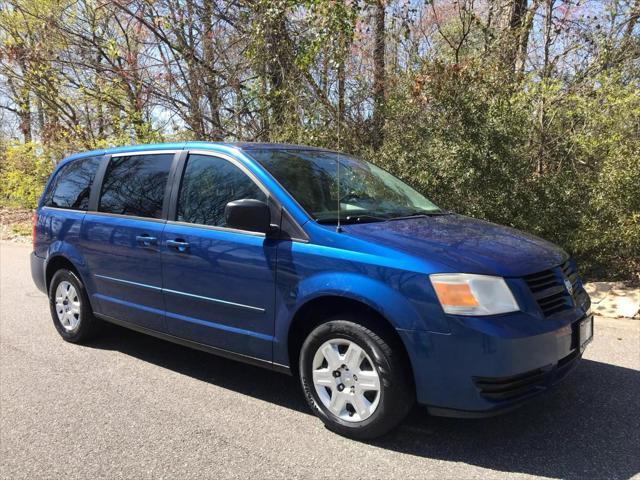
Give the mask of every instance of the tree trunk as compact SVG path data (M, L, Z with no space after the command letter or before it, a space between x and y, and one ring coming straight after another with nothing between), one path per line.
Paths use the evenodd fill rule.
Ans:
M540 0L533 0L533 2L526 12L520 28L517 49L515 68L516 72L520 73L524 72L528 51L529 36L532 29L536 12L539 6Z
M203 3L201 19L203 34L203 45L204 73L203 77L205 93L207 100L211 122L211 130L209 134L210 139L216 141L220 141L224 139L224 134L221 122L220 113L220 101L214 65L215 61L214 55L213 38L213 32L212 28L213 24L213 2L206 0Z
M18 109L18 115L20 123L19 127L24 139L24 143L28 143L33 140L32 135L31 114L30 101L23 99Z
M553 19L552 16L555 3L555 0L545 0L545 14L543 30L543 64L541 73L541 77L544 79L550 78L552 68L550 55L552 40Z
M522 29L524 20L527 10L528 0L508 0L507 2L500 5L500 17L499 26L502 38L500 44L502 60L503 64L511 71L515 71L516 67L516 62L520 48L520 43L522 40ZM528 42L528 32L526 36Z
M374 26L374 46L373 57L374 69L373 92L374 107L372 117L372 133L371 144L375 150L379 149L382 145L384 140L384 135L383 131L385 123L385 87L386 83L385 60L386 40L385 19L386 13L384 0L377 0L375 5L373 14Z
M543 38L543 63L540 75L543 82L551 77L552 70L550 52L552 41L553 19L552 17L555 0L545 0L545 16L542 30ZM546 108L547 104L546 91L542 88L539 107L538 116L539 145L537 159L538 164L536 172L540 175L544 174L550 167L546 159L546 148L547 140L546 129L547 121Z
M629 20L628 20L623 37L623 40L626 44L633 34L633 31L637 23L640 18L640 0L636 0L630 10Z
M280 128L284 125L286 117L286 112L289 107L288 102L289 98L286 82L291 80L291 71L290 56L286 23L286 12L283 6L268 23L266 36L267 44L267 58L266 71L269 83L269 99L272 121L270 124Z
M25 143L33 141L32 130L31 103L30 92L25 86L17 86L11 77L7 77L7 83L12 94L16 107L16 111L19 121L19 128Z

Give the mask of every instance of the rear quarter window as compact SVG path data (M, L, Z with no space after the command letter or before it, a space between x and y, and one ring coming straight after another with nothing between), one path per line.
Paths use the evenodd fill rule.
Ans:
M98 167L102 157L100 156L93 156L74 160L62 166L53 179L45 196L44 205L50 207L64 208L75 210L87 210L89 205L90 190Z

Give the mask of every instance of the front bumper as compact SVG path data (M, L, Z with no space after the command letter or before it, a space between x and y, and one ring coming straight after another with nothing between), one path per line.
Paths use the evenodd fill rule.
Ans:
M407 347L414 371L418 403L427 407L432 414L444 416L473 417L493 415L507 411L544 392L562 380L579 362L586 344L581 336L580 330L592 316L589 312L554 330L531 336L512 338L503 338L469 327L468 322L452 323L452 332L448 334L399 330L399 334Z

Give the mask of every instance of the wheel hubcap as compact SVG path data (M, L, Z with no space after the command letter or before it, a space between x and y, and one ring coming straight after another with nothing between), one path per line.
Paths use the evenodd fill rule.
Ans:
M343 420L353 422L357 422L365 420L373 414L378 406L380 398L380 379L372 361L365 351L354 342L344 339L332 339L320 346L314 357L312 367L313 381L316 392L323 405L333 414Z
M57 287L55 297L55 301L57 317L63 328L67 331L72 331L76 329L80 322L80 301L75 288L72 284L66 281L62 281Z

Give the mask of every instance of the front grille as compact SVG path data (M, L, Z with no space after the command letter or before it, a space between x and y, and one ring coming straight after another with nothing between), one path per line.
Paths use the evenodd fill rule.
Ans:
M525 276L524 279L545 317L549 317L566 310L572 309L576 304L588 309L588 297L584 289L573 264L568 260L558 267L537 273ZM572 294L570 294L565 285L565 279L570 280L572 287Z
M524 373L512 376L504 377L472 377L473 382L481 395L489 400L503 401L521 399L539 393L563 379L573 368L581 357L578 349L573 351L553 365L543 368L534 369Z
M513 399L535 393L543 388L546 376L548 372L542 369L537 369L521 374L508 377L474 377L473 380L481 395L488 399L497 400L504 400Z

